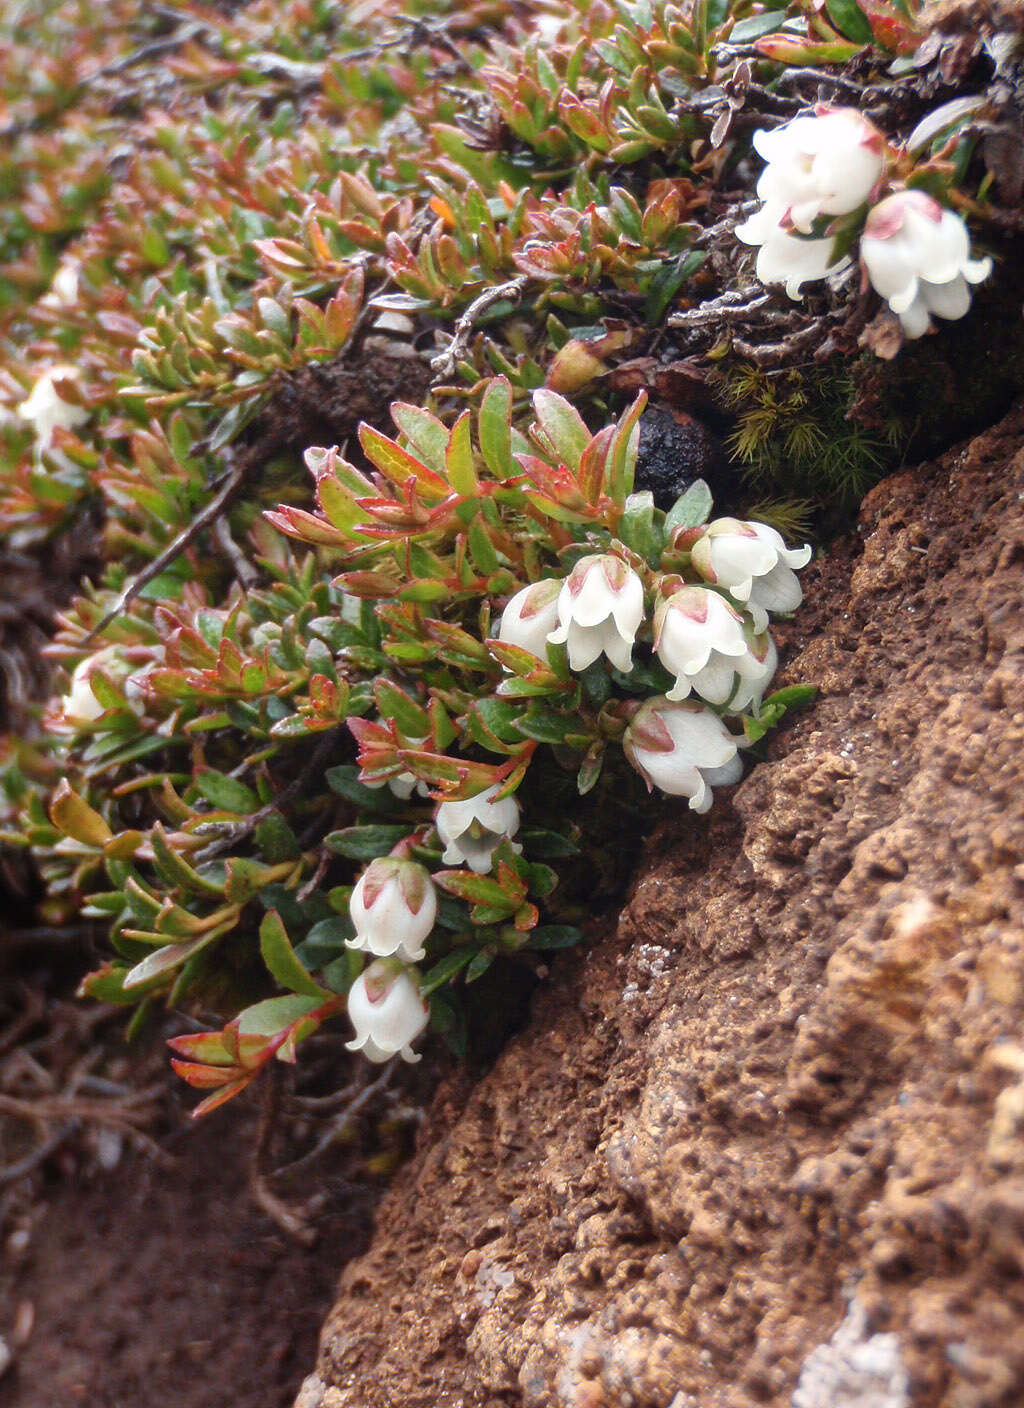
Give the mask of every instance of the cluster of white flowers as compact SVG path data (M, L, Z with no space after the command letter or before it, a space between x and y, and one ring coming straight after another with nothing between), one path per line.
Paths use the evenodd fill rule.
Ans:
M803 597L795 571L809 561L811 547L789 550L777 531L766 525L722 518L687 536L691 562L702 582L683 584L678 577L653 579L652 641L657 658L675 680L669 692L634 706L621 742L626 756L647 783L669 795L687 797L690 809L703 814L713 803L713 786L737 782L742 772L738 741L717 710L736 715L758 706L777 666L776 649L767 630L769 613L793 611ZM375 959L352 987L347 1007L357 1035L349 1045L374 1062L399 1054L412 1061L411 1045L429 1020L412 966L425 957L424 943L437 917L437 895L428 869L403 855L373 860L356 883L349 905L355 934L348 944ZM499 623L497 640L547 661L548 646L564 646L570 669L583 672L603 656L623 674L633 669L633 652L645 615L645 585L636 571L621 557L611 552L582 556L565 579L545 579L520 590L508 601ZM497 783L468 799L441 802L436 808L435 825L446 865L463 865L479 876L493 870L496 849L504 843L519 852L520 805L514 796L501 797ZM402 776L401 794L408 797L414 778Z
M741 242L758 246L756 273L763 283L783 283L790 298L800 298L802 284L842 272L850 263L849 255L834 259L834 238L813 231L823 216L831 224L849 217L862 227L859 258L866 278L899 317L906 336L917 339L931 328L931 314L947 319L961 319L970 307L969 285L985 279L991 270L991 259L971 260L968 233L962 218L920 189L900 188L882 197L887 170L895 155L878 129L855 109L819 106L813 114L802 115L773 130L756 132L752 144L767 163L756 187L763 206L735 230Z
M681 705L693 692L709 704L737 714L758 706L778 661L767 627L769 612L792 612L803 597L795 570L809 561L810 546L790 551L779 534L769 526L726 518L714 521L701 531L691 546L691 563L706 584L677 585L657 600L653 621L653 643L659 661L676 679L668 695L648 701L630 722L624 742L625 752L647 782L670 794L687 796L692 810L706 811L713 797L707 783L734 781L740 776L736 741L716 713L700 704ZM615 554L595 554L582 557L564 581L541 580L513 596L502 615L497 639L545 659L547 645L564 644L572 670L584 670L603 654L620 672L629 672L637 633L644 619L644 587L637 573Z

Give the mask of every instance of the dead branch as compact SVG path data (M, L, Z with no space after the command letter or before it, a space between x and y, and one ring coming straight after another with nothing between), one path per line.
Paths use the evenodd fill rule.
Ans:
M457 321L452 338L445 350L431 360L431 368L435 375L435 381L450 379L454 374L459 360L468 350L470 340L478 320L492 306L506 299L519 300L528 281L524 275L487 289L471 302Z

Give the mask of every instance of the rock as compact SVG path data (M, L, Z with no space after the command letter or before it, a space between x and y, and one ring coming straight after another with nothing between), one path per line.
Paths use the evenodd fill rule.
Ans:
M383 1201L370 1250L346 1269L301 1408L903 1408L1010 1408L1024 1401L1024 583L1024 407L956 454L878 485L863 506L860 543L842 545L807 573L808 604L789 628L788 681L815 680L823 692L707 821L677 814L654 834L618 924L597 934L587 952L563 957L537 993L529 1023L476 1084L460 1073L439 1087L415 1157Z

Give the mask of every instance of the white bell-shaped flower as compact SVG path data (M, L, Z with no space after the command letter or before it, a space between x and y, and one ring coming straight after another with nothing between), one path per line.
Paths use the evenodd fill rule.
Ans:
M624 752L646 782L649 790L654 786L666 794L688 797L690 809L700 813L708 812L713 802L712 786L735 783L743 773L737 743L717 714L695 701L673 702L662 696L645 701L631 720L623 740Z
M495 784L470 799L440 803L435 820L438 834L444 847L443 860L446 865L466 864L475 874L484 874L492 869L494 851L499 844L517 833L520 822L520 805L513 795L494 801L501 785ZM520 850L520 846L513 842L513 849Z
M870 283L898 316L908 338L919 338L930 329L932 314L954 321L967 314L971 299L969 285L983 281L992 270L991 258L970 259L969 235L963 219L922 190L910 189L888 196L869 212L859 250Z
M756 637L745 626L742 616L718 593L701 586L684 586L660 603L655 615L654 647L662 664L676 676L676 682L666 697L675 702L687 698L692 691L712 705L728 705L740 712L761 695L774 670L777 656L768 635Z
M49 367L36 381L28 397L16 407L21 418L33 425L39 450L50 448L56 429L75 429L89 419L89 413L84 407L61 397L59 384L80 381L80 372L76 366L62 364Z
M356 933L349 946L372 954L377 957L396 957L405 962L414 963L426 957L423 943L433 927L437 912L436 891L427 868L404 857L390 856L374 859L357 882L350 899L349 909Z
M824 278L828 273L839 273L850 264L847 257L832 263L833 240L829 238L802 238L792 233L786 207L769 202L734 230L736 237L744 243L760 246L754 267L758 278L764 284L783 283L790 299L800 299L802 284Z
M661 663L677 678L667 697L673 701L685 699L693 689L706 698L702 685L723 696L709 702L721 703L729 695L736 668L736 660L747 653L742 617L720 594L704 587L687 584L659 603L654 616L654 646Z
M692 546L691 559L694 567L706 581L723 588L749 611L757 634L766 630L769 612L781 613L794 611L802 602L802 590L793 569L805 566L810 559L812 550L808 544L798 549L787 549L781 535L768 525L724 518L711 522Z
M424 1031L429 1019L429 1010L421 995L412 971L394 959L383 958L375 961L355 980L348 994L348 1014L356 1033L355 1038L346 1044L347 1049L360 1052L371 1062L382 1063L399 1053L409 1063L421 1059L411 1050L411 1043Z
M546 579L534 583L517 592L509 601L502 614L497 637L502 643L521 648L545 661L548 636L558 625L558 599L563 583L557 579Z
M881 132L856 109L819 105L814 114L801 115L774 129L754 132L753 147L767 164L756 187L760 200L787 213L791 227L805 233L820 215L838 216L852 213L865 203L879 180L885 165L886 144Z
M594 554L581 558L562 585L557 600L558 627L546 637L553 644L566 644L570 669L582 672L604 653L616 668L625 673L632 669L632 648L643 617L644 595L642 582L635 572L619 558L610 554Z

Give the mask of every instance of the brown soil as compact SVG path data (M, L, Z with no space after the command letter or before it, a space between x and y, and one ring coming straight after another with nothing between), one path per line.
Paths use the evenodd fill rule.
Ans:
M365 1243L372 1189L344 1183L328 1167L308 1176L319 1198L316 1247L308 1248L283 1233L255 1207L246 1182L254 1132L254 1112L240 1103L161 1142L175 1158L169 1167L143 1154L127 1155L114 1172L57 1177L10 1227L0 1263L0 1333L15 1354L13 1366L0 1380L0 1407L10 1408L285 1408L315 1350L316 1332L329 1304L338 1265Z
M816 680L823 694L706 822L675 814L649 846L623 916L584 953L564 958L538 992L529 1024L478 1084L456 1074L440 1085L416 1155L383 1201L371 1249L346 1268L300 1408L905 1408L1017 1408L1024 1399L1024 618L1024 409L940 464L894 476L873 492L862 513L862 538L808 574L808 605L791 628L790 680Z

